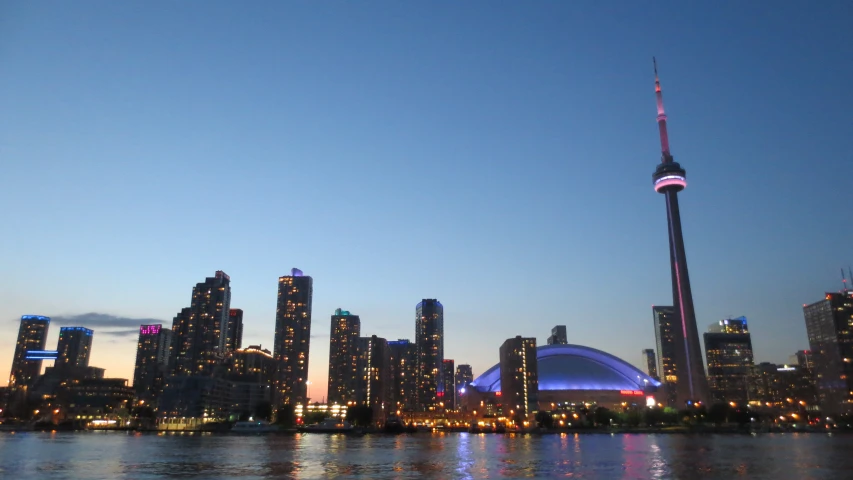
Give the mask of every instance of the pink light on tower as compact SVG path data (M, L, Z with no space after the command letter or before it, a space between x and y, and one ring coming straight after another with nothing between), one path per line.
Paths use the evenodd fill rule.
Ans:
M155 335L159 334L161 327L158 323L154 325L144 325L140 326L140 335Z

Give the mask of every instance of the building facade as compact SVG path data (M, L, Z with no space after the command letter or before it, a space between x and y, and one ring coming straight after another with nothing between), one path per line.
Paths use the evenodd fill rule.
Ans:
M164 381L167 374L172 343L172 331L165 328L160 324L140 325L133 381L133 387L137 400L150 403L156 401L162 390Z
M444 317L443 306L437 299L425 299L416 305L416 343L418 364L417 369L418 386L417 390L418 400L418 410L424 412L435 411L439 409L441 400L437 393L444 391L441 374L444 355Z
M93 330L82 327L61 327L57 347L57 357L54 366L59 367L88 367L93 337Z
M8 385L13 390L31 385L41 373L43 359L31 354L35 351L45 351L50 321L50 317L35 315L22 315ZM31 359L26 359L29 351Z
M565 325L558 325L553 327L551 331L551 335L548 337L547 342L548 345L563 345L568 344L567 339L567 333Z
M231 308L229 312L225 350L227 352L231 352L242 348L243 322L243 310L239 309Z
M845 413L853 413L853 290L842 292L827 292L823 300L803 307L806 326L810 347L817 391L822 412L831 415Z
M653 378L659 379L657 371L657 361L654 349L645 349L642 352L643 362L646 366L648 375Z
M362 377L361 394L358 402L368 406L372 408L374 421L383 422L388 414L393 413L394 404L392 400L394 390L391 363L391 353L386 339L373 335L372 337L360 337L360 352Z
M401 339L387 342L389 347L392 375L392 401L395 405L395 409L401 413L415 411L417 407L417 390L418 386L417 377L417 349L415 344L406 339Z
M222 271L216 271L214 277L209 277L203 282L197 284L193 289L190 309L184 309L173 321L173 340L175 347L172 353L174 357L172 374L177 376L184 375L210 375L218 364L224 359L230 310L230 277Z
M455 384L455 362L451 359L444 359L442 366L442 383L445 389L440 393L440 405L443 404L444 410L456 410L457 406L457 402Z
M716 403L729 403L733 402L739 405L744 405L748 402L749 394L749 379L754 365L752 345L746 318L741 317L734 319L725 319L711 325L708 332L704 333L704 339L708 369L708 379L712 401Z
M467 389L470 384L474 379L472 366L468 364L461 364L456 367L455 382L455 387L458 395L465 395L463 390Z
M301 404L307 401L307 387L313 290L313 282L312 277L304 275L300 269L292 268L291 275L279 277L275 336L273 354L280 366L277 381L277 405Z
M329 356L329 368L327 404L343 404L357 400L356 396L358 389L358 384L363 373L358 370L359 344L358 339L361 333L359 316L338 308L331 317L331 322Z
M536 339L517 336L505 341L500 348L500 367L501 399L503 403L503 413L509 416L517 423L524 421L528 415L538 410L539 387Z
M678 338L676 324L678 319L673 306L653 306L653 315L657 352L657 371L659 380L663 382L661 394L662 400L667 406L681 408L677 403L676 394L676 385L679 373L676 361L676 343Z

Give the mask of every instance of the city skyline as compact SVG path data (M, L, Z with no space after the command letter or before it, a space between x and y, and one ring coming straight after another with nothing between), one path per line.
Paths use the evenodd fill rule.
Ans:
M698 325L737 315L749 317L756 361L782 362L792 352L808 348L801 308L842 287L837 268L853 264L849 247L853 227L843 221L853 200L844 176L814 176L812 158L829 171L847 171L851 65L833 60L849 54L849 34L836 7L819 5L803 16L793 4L781 4L769 15L756 5L694 7L650 13L631 5L615 17L603 6L555 5L493 9L385 4L323 13L305 7L258 5L235 16L222 7L173 6L169 16L137 11L140 27L125 24L130 6L57 6L49 11L16 4L2 36L8 68L0 75L0 153L9 160L9 181L0 198L16 208L3 212L3 223L29 235L0 239L9 276L0 280L0 320L13 325L26 313L53 318L46 345L56 345L59 326L81 326L95 330L90 365L109 368L109 376L133 378L133 347L141 324L166 324L189 303L187 288L218 269L233 276L233 303L245 311L243 345L273 346L275 280L295 264L316 278L309 376L313 396L326 390L327 318L341 304L360 313L364 331L387 339L414 338L410 311L420 298L439 298L446 307L444 357L472 365L476 376L498 359L492 346L514 335L533 336L543 345L553 324L567 324L570 342L599 348L638 364L637 350L655 346L647 307L672 304L659 197L648 192L648 168L658 149L649 86L651 55L657 55L664 75L674 148L691 172L690 192L681 199ZM228 184L232 195L217 204L227 227L214 243L196 202L216 184ZM0 338L0 370L9 371L15 339ZM504 296L505 280L515 275L536 280L516 283L514 294ZM620 302L594 300L607 290L619 290ZM434 186L433 194L421 194L411 181ZM648 26L667 21L667 39ZM518 310L527 312L523 332L516 326ZM335 186L357 187L338 198ZM256 25L259 17L286 23ZM600 197L603 179L611 197ZM86 11L86 26L73 20Z

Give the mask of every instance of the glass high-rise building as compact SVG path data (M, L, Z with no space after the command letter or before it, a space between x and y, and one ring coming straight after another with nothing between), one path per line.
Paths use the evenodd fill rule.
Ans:
M174 357L172 375L209 375L224 358L226 351L227 330L230 312L230 277L222 271L217 271L214 277L209 277L203 282L197 284L193 289L190 309L183 310L173 321L173 338L174 346L172 354Z
M536 338L524 338L519 336L505 340L500 349L500 362L501 396L504 414L508 414L516 423L520 423L531 413L538 411L538 368L536 342Z
M358 371L359 362L358 339L360 335L360 320L359 316L338 308L331 317L331 326L329 356L329 370L327 404L346 404L352 401L357 401L358 384L363 373Z
M644 349L642 352L643 360L646 365L648 375L653 378L659 379L657 371L657 361L654 349Z
M88 367L93 337L93 330L83 327L61 327L57 347L57 358L54 365L56 367Z
M677 404L676 393L676 386L679 373L676 360L677 356L677 347L676 343L679 339L677 333L681 330L677 328L678 317L673 306L653 306L653 315L657 352L657 372L662 383L662 392L666 405L674 407L683 408Z
M444 321L443 306L437 299L425 299L416 305L416 340L418 364L418 410L423 412L439 410L441 400L437 393L443 392L442 366L444 358Z
M137 400L141 400L149 403L156 400L162 390L168 367L172 343L172 331L160 324L140 325L133 381L133 386Z
M275 335L273 353L275 359L279 361L279 371L277 381L277 401L278 405L289 404L295 405L307 402L307 388L312 306L313 288L313 278L305 275L300 269L292 268L291 275L279 277Z
M405 338L394 341L388 341L391 359L392 377L392 397L396 410L401 413L415 411L417 407L417 390L418 386L417 377L417 349L415 344Z
M225 352L231 352L240 349L242 346L243 324L243 310L239 309L231 308L229 314L226 339L225 344Z
M803 307L812 360L812 366L819 402L823 413L832 415L844 413L853 413L853 291L827 292L824 299Z
M443 392L440 392L441 398L440 403L444 403L443 408L446 410L456 410L457 403L456 400L455 377L455 362L451 359L444 359L442 366L442 382L444 386Z
M362 373L361 384L358 389L359 402L372 408L374 420L384 422L385 417L393 412L393 377L391 365L391 353L386 339L373 335L369 337L359 337L359 369Z
M733 319L725 319L711 325L708 332L704 333L704 339L708 369L708 379L712 400L717 403L728 403L733 402L742 406L748 402L749 396L749 380L754 364L751 337L748 330L746 317L740 317Z
M27 359L27 352L44 351L50 322L50 317L35 315L22 315L8 385L11 389L30 386L41 373L43 359Z
M558 325L553 327L551 331L551 335L548 337L547 342L548 345L563 345L568 344L567 339L567 333L565 325Z
M467 406L466 400L470 383L473 382L473 370L470 364L461 364L456 367L455 379L456 401L457 409L464 410Z

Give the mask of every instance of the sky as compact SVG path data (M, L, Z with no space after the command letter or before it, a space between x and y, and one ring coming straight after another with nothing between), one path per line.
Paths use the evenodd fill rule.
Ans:
M851 2L735 2L452 1L56 2L4 1L0 7L0 221L0 318L10 333L0 336L0 384L7 382L20 315L39 314L53 317L48 346L55 345L59 325L80 325L95 329L90 365L107 368L106 376L132 378L138 324L170 321L189 302L193 286L221 269L231 276L232 307L245 310L243 344L272 348L278 277L297 267L315 279L309 373L312 399L325 397L330 317L338 306L361 316L363 335L414 339L415 305L423 298L438 298L445 307L445 356L472 365L476 376L497 362L500 343L519 334L544 342L554 325L566 324L569 342L599 348L641 366L641 349L655 347L651 306L672 304L664 198L653 191L651 176L660 158L651 56L658 57L673 156L687 171L689 185L679 198L699 330L725 317L747 315L757 361L785 362L794 351L808 348L802 306L842 287L840 268L853 264L853 121L853 39Z

